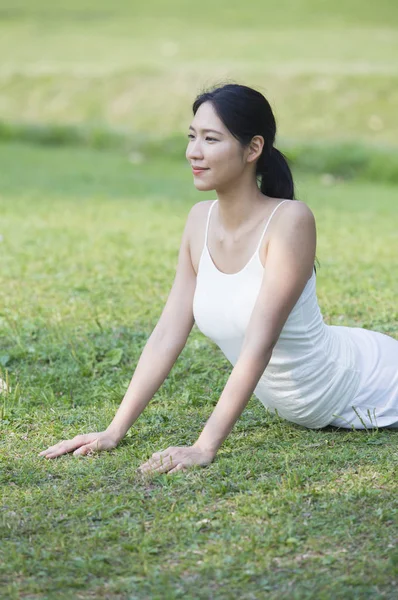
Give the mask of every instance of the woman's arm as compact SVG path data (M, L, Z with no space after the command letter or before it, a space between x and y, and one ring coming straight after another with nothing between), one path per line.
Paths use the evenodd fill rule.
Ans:
M269 244L263 278L258 297L252 312L238 360L234 367L218 402L197 441L190 447L173 447L159 453L155 453L151 459L141 466L141 470L168 471L172 472L194 464L209 464L214 458L219 448L232 429L236 421L242 413L271 358L273 349L288 317L298 300L312 273L315 258L316 240L315 218L306 204L297 201L288 204L285 210L281 209L280 216Z
M241 355L232 372L217 404L197 441L191 447L170 447L160 452L155 452L150 459L141 465L138 470L143 473L148 472L169 472L170 474L196 464L197 465L205 466L211 463L222 443L232 429L234 424L245 408L260 377L267 365L272 353L272 349L264 358L254 358L247 355Z
M166 378L185 345L194 323L193 310L193 298L196 285L196 274L192 265L190 247L190 236L198 218L199 202L191 210L188 216L181 242L175 278L165 306L158 322L147 342L141 355L127 391L115 416L106 431L81 435L69 440L64 440L39 454L49 459L73 451L77 455L115 447L123 437L145 408Z
M250 400L252 394L272 355L272 348L270 348L263 357L242 354L233 369L219 400L198 439L192 446L202 449L208 453L214 458L219 448L229 434L237 420Z
M118 444L131 426L137 419L165 380L185 345L187 335L192 327L182 335L182 328L176 338L173 334L162 336L157 334L155 329L144 348L126 393L113 420L106 430Z
M278 221L276 230L269 244L261 288L249 322L240 355L223 392L210 418L204 428L195 445L215 454L230 431L247 404L262 374L270 361L273 349L288 317L298 300L313 271L316 246L316 229L314 215L304 202L295 202L287 206L284 214Z

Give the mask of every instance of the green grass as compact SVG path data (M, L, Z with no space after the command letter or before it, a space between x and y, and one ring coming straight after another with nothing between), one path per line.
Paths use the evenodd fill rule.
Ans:
M25 142L35 145L51 147L83 147L95 149L112 150L129 154L131 163L140 164L157 159L163 160L165 156L170 160L184 162L187 139L183 134L176 134L162 138L149 133L138 135L130 132L102 126L55 124L28 124L0 122L0 143L9 142ZM398 183L398 149L393 147L355 142L336 143L329 141L313 142L298 140L280 140L278 147L285 153L291 166L301 171L316 175L321 175L347 179L352 178L377 182Z
M3 597L36 599L253 598L312 600L394 598L397 590L397 560L396 433L392 431L309 431L269 415L254 397L210 466L169 477L163 474L147 481L134 470L157 449L194 443L226 383L231 368L216 346L195 329L171 373L142 416L115 451L83 459L67 456L51 462L37 457L37 453L50 444L81 432L105 429L117 408L145 343L160 314L172 282L183 225L191 204L215 194L200 194L192 187L191 172L178 161L155 158L136 165L126 154L80 148L47 148L15 143L0 145L1 185L0 365L3 375L7 370L12 392L1 396L0 444L1 510L0 579ZM398 338L396 255L396 187L307 175L295 172L299 198L307 202L316 215L318 236L317 295L326 323L373 328Z
M275 110L281 137L287 138L358 140L396 145L398 126L396 115L398 72L396 58L398 51L398 6L390 0L380 0L375 8L357 0L322 2L311 0L252 1L249 6L227 0L188 3L182 0L137 2L121 1L111 3L103 1L69 2L62 7L49 0L35 0L31 3L2 0L0 11L0 104L2 120L27 123L90 123L122 128L137 134L150 132L161 137L186 130L194 97L204 86L229 79L257 87L267 96Z
M51 462L37 457L38 452L59 440L106 427L117 409L148 337L159 318L173 280L181 236L188 211L195 202L216 196L196 192L187 163L183 163L184 139L194 97L206 85L231 80L255 86L269 98L278 120L279 146L292 159L298 198L307 202L316 216L318 239L317 295L325 323L370 328L398 338L397 286L397 101L398 3L382 0L375 6L355 0L328 2L309 0L253 1L250 5L231 0L193 2L76 0L60 3L48 0L1 0L0 7L0 378L9 380L11 392L0 394L0 597L12 600L175 599L358 600L380 598L392 600L397 596L397 456L395 431L306 430L268 414L254 396L210 467L146 480L135 471L155 450L194 443L232 370L221 352L195 328L173 370L138 421L115 451L82 459L66 456Z

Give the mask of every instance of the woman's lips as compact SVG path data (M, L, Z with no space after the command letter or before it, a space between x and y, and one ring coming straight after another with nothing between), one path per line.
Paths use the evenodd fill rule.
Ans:
M207 168L202 168L204 169L198 168L196 168L192 167L192 170L194 175L198 175L206 171L207 170L209 169Z

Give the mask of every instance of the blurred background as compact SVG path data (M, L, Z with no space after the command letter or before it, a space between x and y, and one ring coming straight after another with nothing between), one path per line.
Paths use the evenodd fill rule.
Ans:
M49 0L1 0L0 5L0 138L26 137L64 142L83 137L98 145L116 144L118 136L129 136L136 143L185 136L195 95L205 87L220 82L233 81L257 87L269 100L275 111L279 127L279 139L288 142L330 141L396 145L398 130L398 3L393 0L378 0L377 5L359 0L254 0L248 3L232 0L202 0L196 3L183 0L112 0L71 0L64 2ZM85 132L71 128L84 125Z

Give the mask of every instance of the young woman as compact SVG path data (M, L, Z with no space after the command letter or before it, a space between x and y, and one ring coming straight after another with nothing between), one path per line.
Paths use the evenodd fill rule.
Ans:
M262 94L246 86L229 84L202 94L195 99L186 156L192 168L194 184L201 191L216 190L217 200L196 203L189 213L182 239L176 276L163 312L143 351L126 394L112 422L104 432L86 434L58 443L39 454L49 459L68 452L81 455L115 447L142 412L165 379L182 350L194 323L217 344L234 367L213 412L195 443L189 447L172 447L154 454L139 470L172 473L195 464L209 465L254 392L265 406L292 422L311 428L321 428L327 425L351 428L398 426L398 341L384 334L360 328L325 325L317 302L315 258L316 228L313 213L304 202L294 200L292 175L282 154L273 146L276 132L275 120L269 104Z

